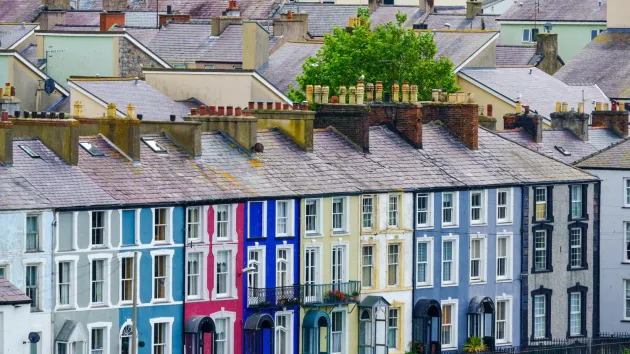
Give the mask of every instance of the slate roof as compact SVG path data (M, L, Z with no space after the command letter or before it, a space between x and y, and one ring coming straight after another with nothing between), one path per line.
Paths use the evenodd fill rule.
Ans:
M0 49L7 49L9 48L38 26L35 24L27 24L23 25L19 24L0 24Z
M0 22L5 23L18 23L25 22L30 23L35 21L44 5L41 0L2 0L0 3Z
M290 10L296 13L304 12L308 13L308 17L309 33L315 37L323 37L324 34L331 33L335 27L345 28L348 24L348 19L357 16L358 8L367 8L366 6L348 5L324 4L302 3L294 3L292 4L285 4L275 17L279 17L281 13L285 13ZM387 17L384 13L383 17Z
M539 60L540 56L536 54L536 46L526 46L504 45L496 45L496 66L530 66L535 65Z
M78 322L72 320L68 320L66 319L62 327L57 335L54 341L68 342L74 330L78 324Z
M433 13L428 15L422 23L427 24L429 31L434 29L439 30L446 29L445 24L450 24L452 30L482 30L482 19L485 26L485 30L499 30L499 26L496 20L499 16L495 15L480 15L476 16L472 19L467 19L465 13L464 15L450 14Z
M515 4L510 7L504 14L500 16L499 21L535 21L565 21L578 22L582 21L595 22L606 22L607 12L607 0L602 0L602 5L598 6L598 0L583 0L539 1L538 11L535 10L535 6L536 0L519 0L524 5Z
M288 92L290 84L297 89L296 77L302 74L302 66L307 58L311 56L315 56L317 52L324 43L318 42L287 42L272 54L264 65L257 71L274 86L283 92Z
M554 75L558 79L568 84L577 85L577 84L590 85L597 84L609 98L630 98L630 77L624 74L630 72L630 30L618 29L610 29L601 33Z
M575 134L568 130L543 130L543 142L539 144L533 141L525 132L518 130L498 132L498 134L527 148L568 164L572 164L577 161L598 151L614 144L622 140L618 135L608 129L602 128L589 128L589 141L585 142L579 139ZM561 147L571 155L566 157L556 149L555 146Z
M159 0L159 11L165 11L168 5L171 5L173 10L183 14L190 14L191 17L202 18L208 18L221 15L228 7L229 0ZM253 19L263 19L268 18L276 0L239 0L238 5L241 11L241 15L246 18ZM128 0L129 9L136 11L141 10L155 11L157 6L158 0Z
M410 27L413 23L417 22L424 13L424 11L419 9L417 6L402 6L384 5L380 5L376 10L372 12L370 16L370 20L372 28L374 28L379 25L388 23L389 22L396 23L396 15L399 11L402 13L407 15L407 19L404 25Z
M31 304L31 299L27 295L14 285L7 279L0 277L0 305Z
M80 0L80 9L83 10L102 10L102 0ZM76 6L77 0L70 0L70 4L71 8L76 9Z
M134 104L136 109L136 114L142 114L146 119L153 120L169 120L171 114L175 114L179 120L184 115L189 114L189 105L181 102L174 101L142 80L138 80L137 85L135 80L131 79L99 80L87 81L89 80L73 80L71 77L70 81L74 84L107 103L113 103L117 104L118 110L124 114L126 111L126 106L130 103Z
M100 11L93 11L85 10L87 11L80 10L82 11L70 11L66 12L66 25L71 26L100 26ZM83 5L84 0L81 0L81 5Z
M219 62L242 63L242 24L230 24L219 37L211 36L211 25L199 24L179 24L173 23L158 30L128 29L129 33L135 38L139 40L152 51L166 61L198 61ZM269 43L270 52L280 37L270 36Z
M630 169L630 138L622 139L616 144L612 145L607 148L590 155L579 161L576 165L581 168L608 169L621 169L626 170Z
M449 58L454 64L454 68L458 67L477 52L482 47L487 43L497 38L499 32L491 31L458 31L452 30L450 31L438 31L428 32L435 34L435 40L437 47L437 58L445 56Z
M464 78L473 80L484 85L496 93L515 103L519 95L523 100L523 105L529 105L531 110L548 119L550 114L555 111L556 101L568 102L570 107L576 108L578 102L582 102L584 93L585 112L591 112L595 108L591 101L607 101L605 95L595 86L570 86L536 68L494 68L492 69L463 69L460 73Z

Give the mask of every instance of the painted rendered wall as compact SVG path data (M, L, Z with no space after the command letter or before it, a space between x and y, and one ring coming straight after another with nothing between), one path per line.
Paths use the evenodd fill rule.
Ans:
M461 88L465 92L474 94L475 101L480 107L484 107L484 114L488 113L487 107L490 103L493 107L493 118L497 119L496 127L498 131L504 128L503 116L508 113L513 113L515 110L515 105L511 105L500 99L492 95L470 82L460 75L457 75L457 83Z
M412 297L413 281L413 225L413 193L397 194L401 196L401 227L397 229L387 227L388 217L388 194L379 194L375 196L377 201L375 211L376 226L371 230L362 229L361 246L373 245L375 252L373 261L375 274L373 288L367 288L362 283L362 299L369 295L382 296L394 307L399 308L399 333L398 340L399 346L395 348L390 348L390 352L404 352L408 350L411 341L412 329L411 325L413 305ZM401 280L400 287L387 286L388 276L388 248L389 244L400 244L400 250L400 267L399 276Z
M575 55L591 41L591 30L597 29L606 30L606 23L588 24L571 24L553 23L553 33L558 33L558 49L560 57L566 62L570 61ZM535 43L523 43L523 28L538 28L541 34L544 32L545 21L541 21L535 26L533 22L525 24L514 24L507 22L500 22L501 39L500 40L502 45L535 45Z
M591 336L593 329L593 299L594 289L593 276L594 272L593 251L593 210L594 186L589 184L588 189L587 208L588 220L583 221L589 225L586 237L588 269L572 271L567 270L569 262L569 226L568 215L570 215L570 194L568 185L554 185L553 190L553 213L554 221L548 224L553 225L552 240L552 272L532 273L533 261L533 245L534 239L532 231L533 224L532 220L535 200L533 188L529 188L529 215L526 215L529 226L529 243L526 247L530 250L528 260L528 294L526 299L529 303L528 310L528 336L532 337L532 313L533 309L531 292L542 287L552 290L551 303L551 334L553 338L566 338L568 331L568 296L567 289L574 286L578 283L582 286L587 287L586 329Z
M32 331L31 327L31 323L35 321L40 321L49 326L45 318L31 313L29 305L20 305L16 306L10 305L4 305L0 307L0 342L3 344L2 353L11 354L26 353L30 348L31 344L25 343L28 339L28 335ZM47 353L45 349L50 350L50 342L44 342L40 340L39 347L41 348L39 353ZM47 320L50 321L49 314Z
M29 68L14 57L10 58L14 63L13 68L13 84L16 85L16 94L21 102L21 109L29 111L42 111L63 97L61 93L56 90L50 95L46 94L43 90L44 86L42 77L36 74Z
M71 76L94 76L98 75L102 77L118 76L118 51L115 37L91 36L56 36L48 35L43 37L44 48L45 50L43 58L47 59L46 73L62 85L67 85L67 79Z
M630 279L630 263L625 262L624 253L626 249L626 234L624 222L630 222L630 209L624 207L625 197L624 178L630 178L630 171L612 170L587 170L602 179L601 189L600 246L600 332L626 332L630 330L630 322L625 320L625 294L624 279Z
M79 91L71 87L70 89L71 111L73 108L73 106L76 101L81 101L83 104L83 117L101 117L107 114L107 109L91 98L85 95Z
M487 190L487 221L486 225L474 226L470 224L470 191L459 191L459 225L455 227L442 227L442 193L437 192L433 194L433 227L416 229L416 241L423 241L432 240L433 244L432 262L433 266L433 286L416 287L414 298L415 303L420 299L434 299L439 302L447 300L457 300L458 315L457 319L458 349L461 349L467 337L467 315L469 302L474 296L490 297L496 305L497 297L511 297L512 316L511 331L511 345L519 345L520 337L519 333L520 273L521 244L519 231L521 214L520 206L521 194L519 188L512 188L512 222L503 224L497 224L496 204L496 189ZM458 240L458 285L441 286L442 264L442 238L455 236ZM471 235L486 237L486 281L482 283L471 283L469 274L470 270L470 261L469 248ZM512 266L511 279L498 281L496 277L497 239L498 235L511 237L512 245Z
M4 56L0 55L0 82L4 83L9 82L14 83L13 78L12 61L10 57L8 56Z
M510 8L514 3L512 0L498 0L493 2L488 5L484 5L484 9L483 10L484 14L494 14L498 15L502 14Z

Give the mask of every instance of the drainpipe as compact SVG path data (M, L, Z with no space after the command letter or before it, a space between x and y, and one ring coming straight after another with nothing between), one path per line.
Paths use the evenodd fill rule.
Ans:
M412 211L413 215L412 218L413 222L412 229L413 229L412 236L412 248L413 252L412 259L413 257L412 270L412 329L412 337L411 341L413 350L413 344L415 340L416 334L416 319L414 315L415 299L416 289L417 265L416 267L417 248L416 250L417 245L416 230L417 222L416 217L417 219L417 191L412 194L413 198L413 207Z
M55 240L56 230L57 224L56 213L53 209L53 220L51 224L51 263L52 270L51 274L52 294L52 306L50 310L51 314L51 337L50 341L53 352L55 349L54 340L55 342L54 327L54 318L56 313L54 310L56 305L55 272Z

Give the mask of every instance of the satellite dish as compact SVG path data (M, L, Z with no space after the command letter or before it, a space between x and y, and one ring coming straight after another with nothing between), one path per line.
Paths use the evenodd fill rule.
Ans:
M30 332L28 336L29 342L32 343L38 343L40 340L40 335L38 333L34 332Z
M51 78L45 79L44 90L48 95L52 94L55 90L55 81Z
M546 23L544 26L545 29L547 33L551 33L552 27L553 29L553 24L551 23Z

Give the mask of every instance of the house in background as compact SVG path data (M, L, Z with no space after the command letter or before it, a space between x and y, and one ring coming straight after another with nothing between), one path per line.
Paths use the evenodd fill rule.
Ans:
M556 2L529 0L524 0L512 4L510 8L496 20L500 25L501 45L535 45L538 33L545 33L545 26L548 22L553 26L552 33L558 34L558 54L568 63L574 56L601 32L606 29L607 0L598 1L586 0L569 0Z
M0 328L2 328L2 334L0 338L4 351L18 353L27 349L32 352L44 353L41 348L49 348L49 343L41 343L42 339L40 331L39 338L32 337L29 327L29 323L26 319L31 318L31 298L14 285L6 278L3 277L0 280ZM31 338L36 339L34 343Z

